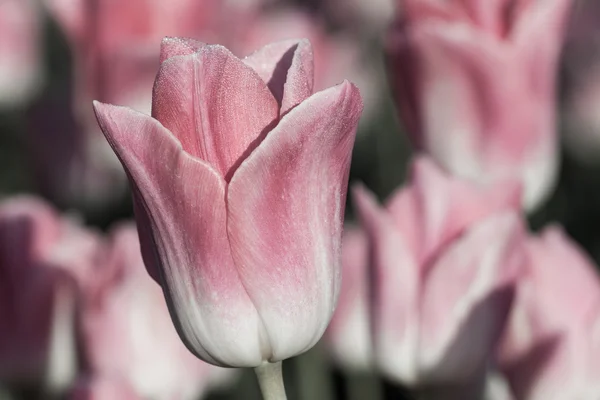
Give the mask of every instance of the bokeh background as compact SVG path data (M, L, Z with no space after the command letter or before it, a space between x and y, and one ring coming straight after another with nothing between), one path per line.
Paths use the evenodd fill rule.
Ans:
M389 26L399 11L394 0L197 0L193 8L184 1L134 0L0 0L0 76L0 123L0 199L27 192L44 198L58 209L101 231L133 217L130 196L119 167L107 152L93 116L91 100L101 100L149 111L149 93L158 65L158 48L162 36L187 35L211 43L222 43L241 57L264 44L289 37L309 37L315 47L319 89L349 79L358 85L366 102L352 159L351 181L362 181L382 199L402 184L413 151L395 107L385 51ZM543 206L527 217L533 231L551 222L560 224L596 261L600 263L600 8L597 0L574 0L558 72L558 124L561 139L559 180L555 189ZM401 388L374 375L345 373L330 359L323 343L306 354L283 364L290 399L368 399L378 392L386 398L404 398ZM210 399L258 399L258 389L251 371L244 371L219 390L206 396ZM1 60L12 53L23 52L20 70L27 77L11 76ZM35 386L18 389L24 398L32 398L39 394ZM354 220L354 211L349 201L346 219ZM16 2L28 3L29 10L22 12Z

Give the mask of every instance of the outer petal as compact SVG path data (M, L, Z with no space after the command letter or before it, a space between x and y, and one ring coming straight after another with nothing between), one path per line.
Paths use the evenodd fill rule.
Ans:
M313 78L314 74L313 53L311 45L307 39L302 40L287 40L267 45L244 59L245 63L255 70L268 86L281 107L282 115L313 94Z
M387 213L379 208L373 196L359 185L353 191L353 197L360 220L367 234L371 251L371 264L373 269L372 284L373 301L372 318L374 353L378 367L387 375L401 382L412 383L417 381L418 321L418 305L420 285L420 272L413 250L409 247L410 243L403 237L404 232L399 231Z
M451 176L426 157L419 157L413 162L410 177L411 185L403 188L389 200L387 207L393 218L406 236L413 236L413 247L420 263L426 263L430 257L434 256L437 250L454 239L475 222L501 211L521 209L521 190L517 181L504 181L489 185L480 185Z
M284 359L306 350L318 341L328 324L336 304L340 280L341 235L351 151L362 106L358 90L347 81L339 86L317 93L289 112L235 173L230 183L227 197L228 215L228 230L233 256L245 286L264 321L271 347L266 357L272 361Z
M222 46L205 46L192 55L173 57L163 62L157 76L153 94L152 115L158 120L180 140L185 151L209 163L223 176L230 177L230 171L244 159L246 154L255 147L277 119L279 108L275 99L265 84L256 73Z
M160 267L163 287L174 322L180 335L189 348L205 361L225 366L255 366L261 363L259 340L260 323L257 314L244 289L232 260L226 233L225 182L211 167L185 153L170 132L152 118L127 108L105 105L95 102L95 109L101 128L126 169L144 212L138 217L150 225L151 235L141 235L142 240L152 240L156 250L156 260ZM138 229L148 229L144 223Z
M425 281L421 309L420 361L423 372L430 380L453 381L463 381L471 378L484 368L504 327L513 298L515 280L524 261L521 249L523 238L523 227L515 212L505 212L487 219L476 225L442 254L430 271Z

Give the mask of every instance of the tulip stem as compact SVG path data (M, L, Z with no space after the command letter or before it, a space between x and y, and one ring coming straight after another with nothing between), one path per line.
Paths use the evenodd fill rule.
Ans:
M287 400L284 385L282 373L282 361L274 363L264 363L260 366L255 368L255 371L264 400Z

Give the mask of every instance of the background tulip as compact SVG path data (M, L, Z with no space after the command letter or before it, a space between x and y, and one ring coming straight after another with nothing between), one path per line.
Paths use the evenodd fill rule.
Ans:
M373 272L372 326L376 361L380 369L391 378L429 393L437 393L440 387L448 394L450 388L460 388L462 398L477 394L465 394L462 390L470 390L485 378L485 369L504 325L512 302L514 281L518 275L522 260L520 248L523 232L517 215L519 191L511 184L487 188L479 188L446 175L425 158L414 163L409 185L394 194L383 209L377 205L374 198L363 187L356 187L354 198L360 219L369 239Z
M0 108L15 107L29 100L39 90L43 80L44 72L42 62L42 48L41 44L42 16L40 8L35 0L3 0L0 6Z
M594 398L600 394L600 344L597 333L600 328L600 280L591 261L556 227L549 227L539 237L530 239L527 246L526 274L519 281L517 298L500 356L513 390L518 398L534 399L569 399Z
M74 377L76 368L75 321L76 305L79 294L75 281L86 281L95 269L99 246L99 240L93 233L85 231L71 221L62 219L46 204L32 198L22 197L4 201L0 207L0 379L7 383L44 382L49 390L63 390Z
M337 307L326 334L326 338L333 356L342 367L352 370L365 371L370 369L372 362L371 338L369 320L369 249L366 235L358 226L346 226L342 238L342 256L341 261L343 278Z
M399 2L402 11L390 35L388 48L399 111L414 144L456 175L485 182L511 178L520 180L524 186L524 205L529 210L536 208L549 195L555 184L558 159L555 120L555 82L564 24L571 4L570 0L526 1L520 0L472 1L403 0Z

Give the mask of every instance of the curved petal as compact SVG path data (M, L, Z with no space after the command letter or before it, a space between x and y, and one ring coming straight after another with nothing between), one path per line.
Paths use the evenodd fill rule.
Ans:
M243 159L245 154L257 145L278 117L278 104L266 85L254 71L222 46L209 45L190 55L172 57L163 62L157 76L153 92L152 115L179 139L185 151L209 163L224 177Z
M282 115L313 94L313 85L314 67L312 46L306 38L302 40L288 40L270 44L265 46L244 59L244 63L253 68L268 86L280 105Z
M191 38L171 37L166 37L161 41L160 56L160 63L162 63L168 59L175 56L182 56L194 54L207 45L206 43Z
M367 234L371 253L373 306L372 313L373 340L375 348L374 354L379 368L387 375L407 384L413 383L417 380L418 310L419 293L421 284L420 273L414 250L410 247L411 243L403 236L405 232L399 230L387 212L377 205L374 196L361 186L355 186L353 190L353 198L360 221Z
M351 153L362 105L358 90L347 81L340 85L315 94L284 116L279 124L240 166L231 179L227 197L228 217L228 230L233 256L247 290L262 317L271 342L270 361L281 360L306 350L316 343L326 328L336 304L340 280L341 233Z
M174 322L181 337L188 347L203 360L220 365L233 366L256 366L262 362L259 343L259 318L240 280L232 260L226 233L225 182L210 166L184 152L171 133L151 117L126 108L107 105L95 102L94 107L102 130L123 164L136 191L143 215L137 215L149 224L151 234L141 235L142 240L152 240L153 244L146 245L155 249L163 287ZM140 224L139 229L149 229L145 224Z
M424 284L421 312L420 360L423 371L430 379L447 380L464 380L476 375L486 364L505 325L514 294L514 283L524 263L523 240L524 233L522 224L515 212L505 212L490 217L476 225L444 252L430 270Z

